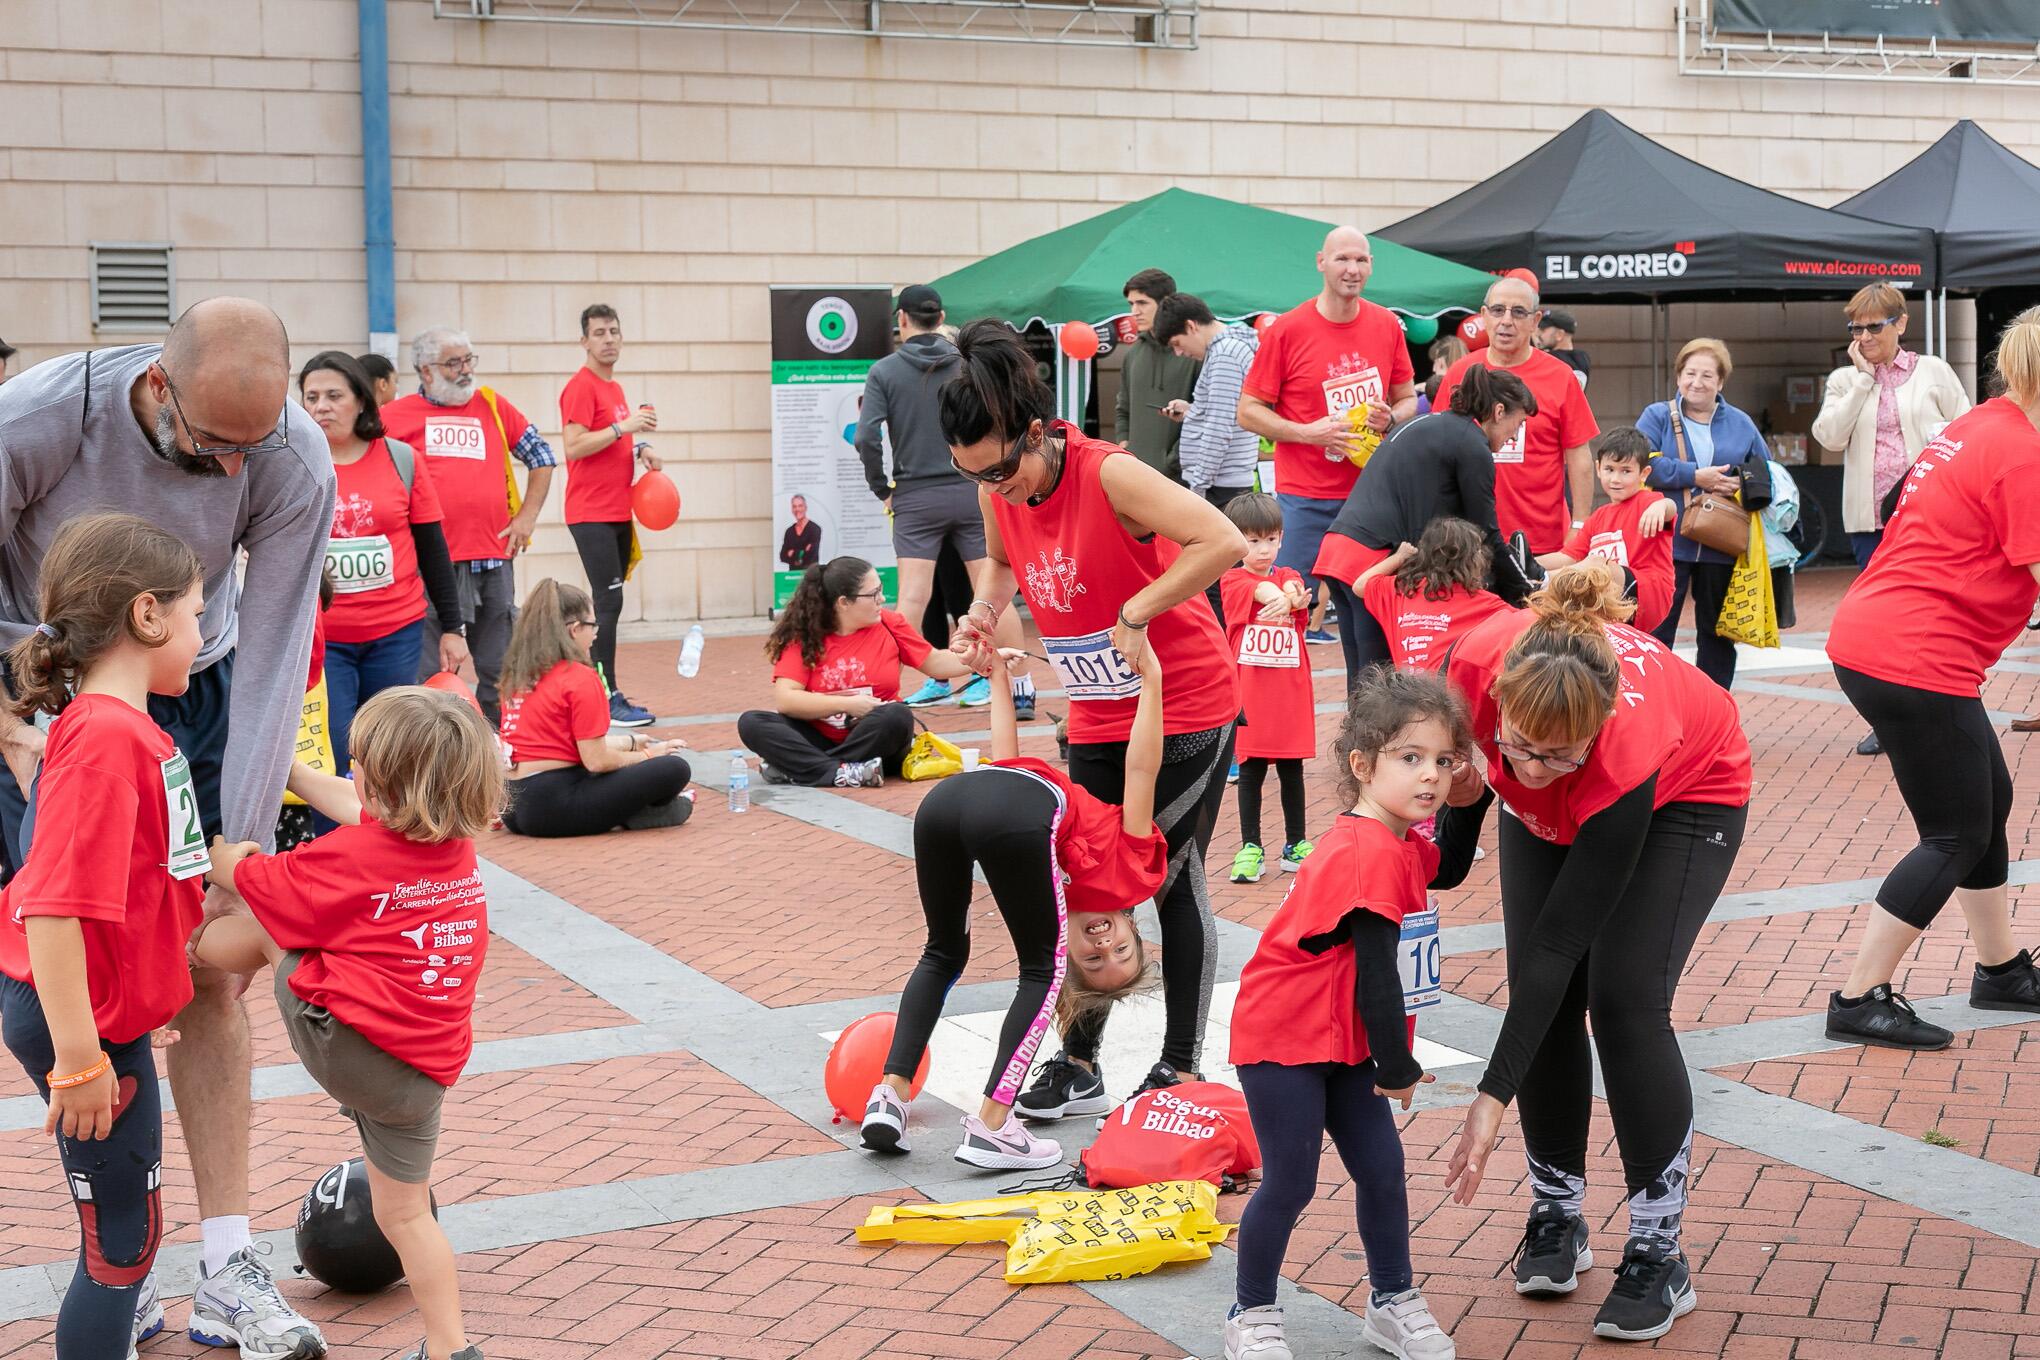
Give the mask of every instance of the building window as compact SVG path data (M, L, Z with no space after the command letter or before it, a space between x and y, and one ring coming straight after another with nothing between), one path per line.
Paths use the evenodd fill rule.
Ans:
M168 329L174 319L173 246L167 243L91 242L91 317L94 330L160 332Z

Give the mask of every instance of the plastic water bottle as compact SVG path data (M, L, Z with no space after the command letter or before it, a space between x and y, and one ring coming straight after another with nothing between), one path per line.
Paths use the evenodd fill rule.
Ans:
M694 678L698 673L705 643L704 632L698 624L690 628L687 634L678 660L677 671L682 678Z
M740 752L733 755L728 782L728 810L735 814L748 813L750 806L750 770L744 755Z

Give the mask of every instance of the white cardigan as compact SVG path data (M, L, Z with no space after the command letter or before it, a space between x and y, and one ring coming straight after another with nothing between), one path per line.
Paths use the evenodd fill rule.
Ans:
M1846 532L1873 532L1880 528L1874 473L1878 398L1876 377L1851 365L1836 369L1828 378L1822 407L1812 426L1813 437L1822 446L1843 451L1843 527ZM1916 458L1939 428L1970 409L1972 403L1949 364L1934 356L1919 353L1909 378L1896 389L1898 415L1908 459Z

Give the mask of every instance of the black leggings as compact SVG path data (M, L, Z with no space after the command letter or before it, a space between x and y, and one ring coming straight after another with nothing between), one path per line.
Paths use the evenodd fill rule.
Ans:
M572 523L568 525L589 582L597 628L596 637L589 653L612 691L622 689L616 673L617 630L623 608L625 572L631 547L633 528L629 521Z
M1239 760L1238 801L1243 842L1262 846L1261 830L1262 792L1266 772L1272 763L1278 776L1285 829L1285 846L1306 839L1306 800L1302 759L1274 759L1247 757Z
M1331 577L1319 577L1327 586L1338 610L1339 635L1350 693L1370 667L1391 660L1391 652L1385 632L1351 587Z
M622 826L629 817L674 800L690 783L691 769L684 757L668 753L611 772L595 773L579 766L537 773L511 782L511 802L504 815L505 828L515 833L532 837L555 838L602 834Z
M910 1078L920 1064L949 991L964 970L969 959L973 863L981 867L1019 958L1018 985L1006 1014L984 1095L1010 1107L1052 1022L1064 974L1067 923L1052 843L1058 795L1040 779L1017 771L993 768L939 782L924 799L914 818L915 866L928 940L903 993L885 1073Z
M1204 858L1222 805L1234 731L1230 725L1212 732L1167 737L1154 795L1155 821L1164 834L1169 852L1167 875L1156 897L1161 936L1166 1020L1162 1061L1183 1073L1197 1072L1217 963L1216 926L1204 871ZM1071 781L1095 796L1114 805L1123 802L1126 742L1071 744L1067 765ZM1076 1022L1065 1037L1065 1051L1095 1065L1106 1021L1103 1011ZM1190 747L1180 759L1169 759L1171 746Z
M833 743L810 723L761 709L741 714L737 725L741 743L792 784L813 787L832 786L839 766L879 758L888 774L897 775L914 738L914 717L904 703L885 703L851 726L844 740Z
M1957 696L1895 684L1836 664L1834 669L1842 690L1872 728L1891 762L1892 774L1921 839L1885 878L1876 898L1879 906L1905 923L1923 931L1933 922L1956 888L1979 890L2000 887L2008 880L2008 824L2014 786L1998 738L1980 697Z
M1674 561L1674 591L1668 614L1652 634L1670 648L1689 592L1693 598L1696 634L1696 666L1723 689L1732 687L1736 666L1735 643L1716 632L1725 597L1734 568L1732 564Z
M1589 1014L1629 1193L1632 1234L1676 1241L1685 1203L1693 1120L1691 1086L1670 1017L1673 998L1690 951L1726 881L1743 835L1747 808L1672 802L1653 813L1640 856L1614 910L1572 976L1567 992L1520 1084L1517 1100L1534 1194L1577 1214L1584 1195L1593 1077L1586 1022ZM1500 883L1511 986L1515 990L1517 968L1571 848L1544 841L1507 813L1500 818Z
M125 1044L103 1044L117 1080L115 1115L111 1131L104 1140L79 1140L57 1135L58 1151L81 1223L81 1247L72 1280L63 1297L54 1337L55 1360L109 1360L127 1355L141 1287L153 1264L162 1231L160 1196L161 1097L148 1035ZM46 1076L55 1062L54 1048L38 996L29 985L0 976L0 1017L4 1017L4 1041L47 1102Z

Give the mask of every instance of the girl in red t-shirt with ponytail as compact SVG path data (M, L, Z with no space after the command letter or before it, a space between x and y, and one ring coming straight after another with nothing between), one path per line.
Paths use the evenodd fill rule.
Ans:
M56 1360L93 1360L128 1355L140 1297L160 1240L161 1103L151 1040L194 996L183 948L200 919L207 851L187 759L146 711L151 694L182 695L201 643L202 567L183 541L130 515L98 514L69 520L43 557L39 625L7 655L15 714L56 714L34 791L25 862L6 889L0 920L0 1003L6 1044L50 1106L44 1132L53 1134L81 1217L83 1246L56 1322Z

